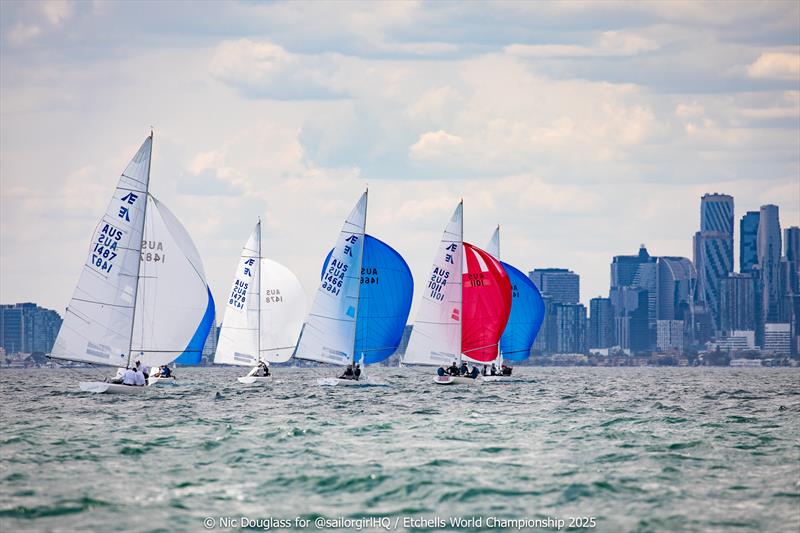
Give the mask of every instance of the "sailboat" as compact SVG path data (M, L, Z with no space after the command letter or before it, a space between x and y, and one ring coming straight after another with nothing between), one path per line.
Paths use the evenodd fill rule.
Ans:
M510 315L500 340L495 365L498 370L502 369L504 361L521 361L527 359L530 355L530 350L542 324L544 316L544 304L541 294L538 289L528 276L510 264L500 261L509 278L512 290L512 301ZM487 251L496 259L500 260L500 227L498 224L487 247ZM512 381L511 374L505 375L499 374L482 376L483 381L492 382Z
M463 200L457 207L444 232L418 309L418 313L403 360L403 365L422 365L445 366L455 362L457 366L464 360L481 363L489 362L497 358L497 346L509 316L511 305L511 284L499 261L483 250L463 241ZM440 375L435 377L435 383L446 385L457 383L474 384L480 381L469 377Z
M214 302L206 281L201 259L188 233L169 209L148 192L153 137L152 131L121 175L105 214L94 231L87 258L51 354L52 358L116 367L130 368L135 360L147 367L166 365L176 359L199 360L205 341L214 319ZM144 388L107 382L91 381L79 383L80 389L87 392L131 394L143 392Z
M340 365L358 366L362 369L367 365L379 362L391 356L399 346L410 309L413 291L413 281L410 270L401 256L387 244L365 233L368 192L364 192L347 219L335 246L329 253L324 263L320 282L309 317L304 326L294 356L300 359ZM318 384L329 386L361 386L378 384L363 377L359 379L325 378L318 380Z
M266 384L272 377L255 375L259 364L287 362L291 357L302 326L305 313L305 294L298 278L285 266L262 256L261 239L261 221L259 220L243 248L229 296L214 358L214 364L256 366L248 375L236 379L243 384Z

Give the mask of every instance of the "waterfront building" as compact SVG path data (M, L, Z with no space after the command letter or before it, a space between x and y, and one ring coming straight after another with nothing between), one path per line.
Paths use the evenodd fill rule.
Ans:
M590 300L590 310L588 340L588 347L596 349L609 348L614 346L614 313L610 298L597 297Z
M731 273L720 281L720 330L726 334L731 331L738 330L756 330L756 317L755 313L756 303L755 281L751 274Z
M787 355L791 353L791 325L787 323L764 323L764 342L763 351L769 353Z
M555 303L566 304L577 304L580 300L580 279L579 275L567 269L559 268L541 268L529 272L529 277L540 291L543 297L546 296L551 298Z
M758 250L757 246L760 211L748 211L742 218L740 222L740 246L739 269L741 273L751 273L753 268L758 262Z
M670 352L674 351L680 353L684 350L684 339L685 333L683 320L657 320L657 341L656 345L658 350L664 352Z
M755 330L737 330L722 338L713 343L709 343L709 348L712 352L717 349L728 352L735 351L756 350L755 337Z
M8 354L19 353L31 353L35 352L50 353L61 326L62 320L59 314L55 311L40 307L34 303L0 304L0 345Z
M758 248L759 267L761 274L761 307L763 323L774 323L780 321L782 293L780 283L781 236L779 218L779 208L775 205L765 205L761 207L759 225L757 248Z
M586 309L584 305L580 304L560 304L554 304L555 340L555 345L552 353L585 353L587 350L586 339Z

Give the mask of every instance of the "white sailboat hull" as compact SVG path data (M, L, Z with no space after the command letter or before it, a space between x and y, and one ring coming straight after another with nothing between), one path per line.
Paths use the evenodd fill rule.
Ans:
M384 386L387 384L381 383L373 382L365 378L357 380L337 378L319 378L316 383L320 386L340 386L355 387L378 386Z
M106 382L95 382L79 382L79 387L81 391L99 394L103 393L108 394L144 394L146 387L142 386L136 386L117 384Z
M443 385L461 384L472 385L480 384L480 380L476 378L475 379L466 377L456 376L447 376L449 375L442 376L434 376L434 381L436 384Z
M159 386L176 385L177 382L174 376L166 377L158 377L152 376L148 378L148 386Z
M482 376L482 381L487 382L510 382L517 381L517 379L511 376L493 375L488 375L486 376Z
M237 378L237 381L242 384L249 385L265 385L271 382L273 376L242 376Z

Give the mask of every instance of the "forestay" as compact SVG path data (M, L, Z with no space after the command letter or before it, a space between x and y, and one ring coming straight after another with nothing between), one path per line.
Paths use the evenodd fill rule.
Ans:
M360 279L359 274L362 260L367 204L367 193L365 192L347 218L336 243L328 266L318 287L310 313L303 327L294 356L298 358L342 365L350 363L353 359Z
M152 146L152 135L144 142L121 176L105 214L94 231L87 258L51 354L54 358L116 366L125 366L128 358L134 314L134 306L139 259L145 216Z
M433 365L448 364L459 358L461 349L463 226L463 203L459 203L444 232L429 275L424 286L415 322L403 360L404 364Z

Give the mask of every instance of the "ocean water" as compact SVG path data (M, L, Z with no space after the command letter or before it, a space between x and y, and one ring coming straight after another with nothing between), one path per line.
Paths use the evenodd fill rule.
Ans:
M586 531L800 531L800 371L794 369L518 368L515 373L525 382L464 387L434 386L429 373L413 369L369 369L372 377L391 383L387 388L322 388L314 378L333 375L334 369L275 368L276 378L268 388L246 388L236 383L237 369L178 369L179 385L150 391L139 397L77 393L77 380L100 376L100 370L0 370L0 531L204 531L204 524L224 532L226 523L258 530L310 521L307 530L314 532L316 519L345 519L322 524L326 530L382 525L391 530L448 528L451 518L473 519L471 530L485 529L507 519L540 520L517 525L552 525L545 530L595 524ZM344 520L387 518L379 524ZM410 523L410 517L446 522Z

